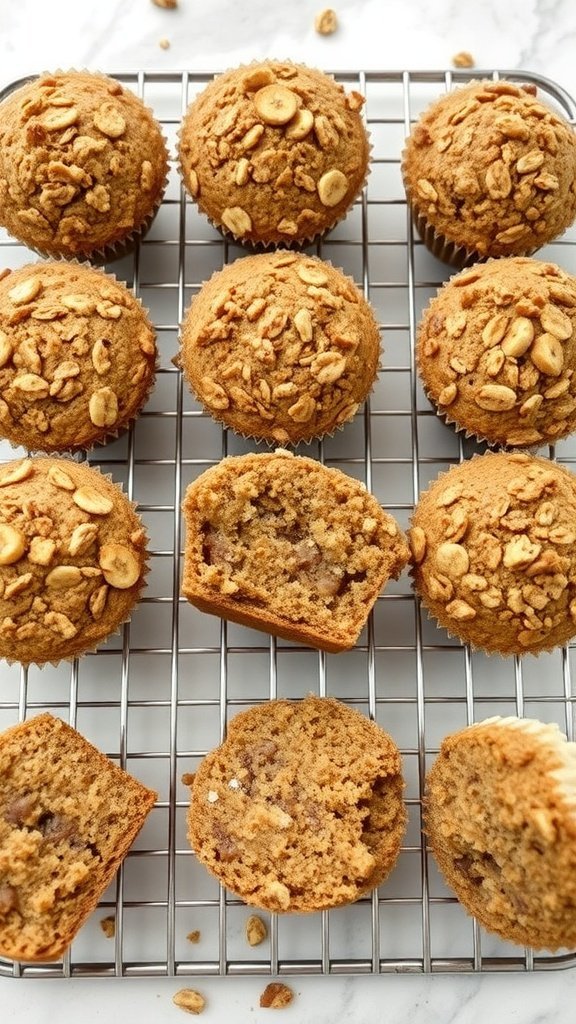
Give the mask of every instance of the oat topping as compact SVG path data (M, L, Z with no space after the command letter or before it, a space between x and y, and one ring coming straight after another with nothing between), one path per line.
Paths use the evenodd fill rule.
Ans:
M142 548L141 525L126 498L105 478L87 466L67 461L63 470L59 461L41 458L16 462L0 469L0 655L22 662L56 660L61 656L61 640L79 639L68 655L95 645L126 617L138 594L144 572L145 552Z
M560 115L540 101L529 88L507 82L476 81L456 89L433 104L415 125L407 142L403 170L407 191L417 211L441 236L482 256L497 256L531 252L563 232L576 217L576 139L572 128Z
M181 133L180 158L186 183L203 212L243 240L272 242L313 237L346 213L364 180L368 158L368 140L359 114L364 98L355 92L349 95L329 77L299 65L268 61L242 70L228 72L211 83L189 108Z
M424 314L419 329L417 352L419 369L427 393L455 423L482 438L514 447L555 441L573 431L576 424L576 279L551 263L512 256L478 266L472 282L468 277L469 271L452 278L433 299Z
M243 433L282 443L293 442L324 433L351 418L374 381L379 355L379 331L372 312L352 281L328 264L309 256L282 253L243 258L212 277L193 302L182 326L182 366L194 390L211 414Z
M421 498L414 515L410 538L413 555L415 583L427 606L445 627L477 647L506 654L549 649L566 642L576 630L571 611L576 595L576 479L568 472L543 459L520 454L490 453L462 464L439 478Z

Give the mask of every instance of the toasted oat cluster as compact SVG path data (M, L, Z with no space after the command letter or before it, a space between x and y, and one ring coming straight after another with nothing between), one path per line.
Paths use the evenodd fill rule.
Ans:
M203 760L193 779L187 833L196 857L227 887L250 905L281 912L310 912L351 903L383 881L396 863L406 823L400 753L392 739L379 725L334 699L309 696L300 701L276 700L262 704L236 716L230 724L226 740Z
M418 367L426 392L447 420L489 442L515 446L552 443L574 431L576 423L576 279L552 264L526 258L512 257L477 265L457 275L441 288L424 313L419 329L417 351Z
M322 72L289 62L265 61L235 69L218 76L192 103L184 119L180 137L180 160L185 184L200 208L217 226L221 226L243 242L275 243L310 239L331 227L347 213L363 185L368 169L369 143L360 112L364 99L358 92L345 93L344 88Z
M84 72L59 72L42 76L10 94L0 107L0 223L27 245L51 256L91 255L133 235L154 212L162 197L167 171L167 154L160 128L141 100L118 82L103 75Z
M466 255L493 256L529 254L562 233L576 217L576 137L571 126L560 115L536 98L534 86L522 86L506 81L475 81L440 98L421 116L407 140L403 163L403 173L407 194L421 232L427 239L426 228L431 227L436 236L462 247Z
M202 474L188 488L183 506L186 522L185 560L182 587L183 595L201 610L328 651L341 651L353 647L383 586L392 578L398 578L409 557L408 545L396 522L358 481L316 461L280 450L273 453L229 457Z
M62 459L38 458L15 461L0 467L0 656L23 664L57 662L95 647L127 619L143 588L146 563L146 533L127 497L108 479L89 466Z
M59 959L96 905L144 823L157 796L98 751L73 728L45 713L0 733L0 954L15 960L42 961Z
M428 610L449 632L482 650L504 654L537 653L564 644L576 634L576 476L548 460L519 453L488 453L458 465L439 477L420 498L413 516L410 538L414 564L414 584Z
M574 948L576 940L576 744L568 742L556 725L527 719L497 717L485 720L446 737L426 782L425 821L428 840L442 873L466 909L488 930L509 941L541 949Z
M127 426L142 406L154 382L156 351L153 327L141 306L122 283L90 267L57 262L33 264L12 272L6 271L0 283L0 435L29 449L49 452L87 449Z
M181 362L190 385L212 415L241 433L281 443L294 443L327 433L353 417L372 386L377 372L380 347L379 329L371 308L351 279L318 258L284 252L242 258L213 276L193 301L182 326Z

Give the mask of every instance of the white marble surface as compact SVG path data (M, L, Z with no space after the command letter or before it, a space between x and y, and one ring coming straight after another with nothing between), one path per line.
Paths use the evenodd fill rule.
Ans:
M160 10L147 0L0 0L0 86L27 73L73 66L104 70L159 69L220 70L244 60L265 56L290 57L332 70L353 68L380 69L448 67L455 51L471 50L479 67L525 68L553 78L576 95L576 67L573 56L576 37L576 6L573 0L395 0L336 0L341 27L336 35L322 39L313 30L313 16L322 5L314 0L219 0L181 0L177 11ZM370 1021L475 1024L489 1019L526 1024L573 1021L576 995L576 971L529 976L332 978L292 980L298 998L281 1020L359 1024ZM183 1020L170 995L187 982L170 980L66 981L21 981L0 978L0 1020L35 1024L135 1020L145 1024ZM226 978L193 981L207 997L206 1022L266 1020L266 1012L257 1008L263 980ZM170 49L160 49L159 39L169 39Z

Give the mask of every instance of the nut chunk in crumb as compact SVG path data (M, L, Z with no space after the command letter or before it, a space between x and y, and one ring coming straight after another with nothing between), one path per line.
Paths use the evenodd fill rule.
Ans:
M475 60L471 53L467 51L461 51L452 56L452 63L454 67L461 68L470 68L475 66Z
M323 35L329 35L334 33L338 28L338 21L336 13L333 9L324 9L317 14L315 18L314 26L317 33Z
M260 997L259 1004L261 1008L284 1008L292 1003L294 996L294 991L285 984L277 983L269 983Z
M205 1007L205 999L198 991L191 989L180 989L173 997L173 1001L175 1005L189 1013L197 1015L201 1013Z
M253 947L261 944L267 938L268 930L265 921L257 915L251 915L246 922L246 937L249 945Z

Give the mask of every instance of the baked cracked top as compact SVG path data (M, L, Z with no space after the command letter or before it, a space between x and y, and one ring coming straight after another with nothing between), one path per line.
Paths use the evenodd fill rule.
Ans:
M99 74L72 71L46 74L12 93L0 106L0 223L13 235L31 247L53 256L89 255L132 235L154 211L162 195L167 169L167 154L160 128L142 101L116 81Z
M226 72L215 79L192 103L183 121L180 138L180 161L186 186L202 211L218 226L223 226L242 241L271 243L308 240L327 229L344 216L361 189L367 173L369 145L360 112L364 98L354 90L348 94L332 78L319 71L288 62L264 61Z
M197 857L219 880L249 904L280 912L308 912L350 903L382 881L390 873L398 854L407 819L402 801L403 784L399 751L391 738L375 723L335 699L310 696L300 701L275 700L253 708L233 718L225 742L205 758L193 779L188 824L188 838Z
M426 607L450 633L480 649L505 654L537 653L566 643L576 632L576 477L551 461L521 453L488 453L458 465L439 477L420 498L413 516L409 534L414 564L414 583Z
M146 563L146 532L130 501L111 481L86 464L48 457L13 461L0 467L0 657L28 664L60 661L95 647L127 619L143 588Z
M572 432L576 426L576 279L554 265L528 258L512 257L477 265L452 278L431 301L422 318L418 333L417 353L418 367L426 392L449 421L490 442L512 446L552 443Z
M485 928L514 943L552 950L576 945L576 744L568 742L557 726L530 719L494 717L446 737L426 781L425 826L430 846L445 878L469 913L473 914Z
M403 160L403 174L408 197L414 208L444 238L482 256L529 254L560 234L572 223L576 215L576 139L573 128L556 112L535 97L535 87L516 85L510 82L476 81L443 96L425 111L407 139Z
M322 435L352 418L372 386L377 372L380 347L379 328L370 307L351 279L320 259L286 252L244 257L213 276L193 301L182 326L181 361L185 374L199 399L213 416L242 433L282 443L294 443Z
M122 283L96 269L62 262L33 264L0 276L0 435L29 449L51 452L87 449L127 426L143 405L154 381L156 354L154 330L143 308Z

